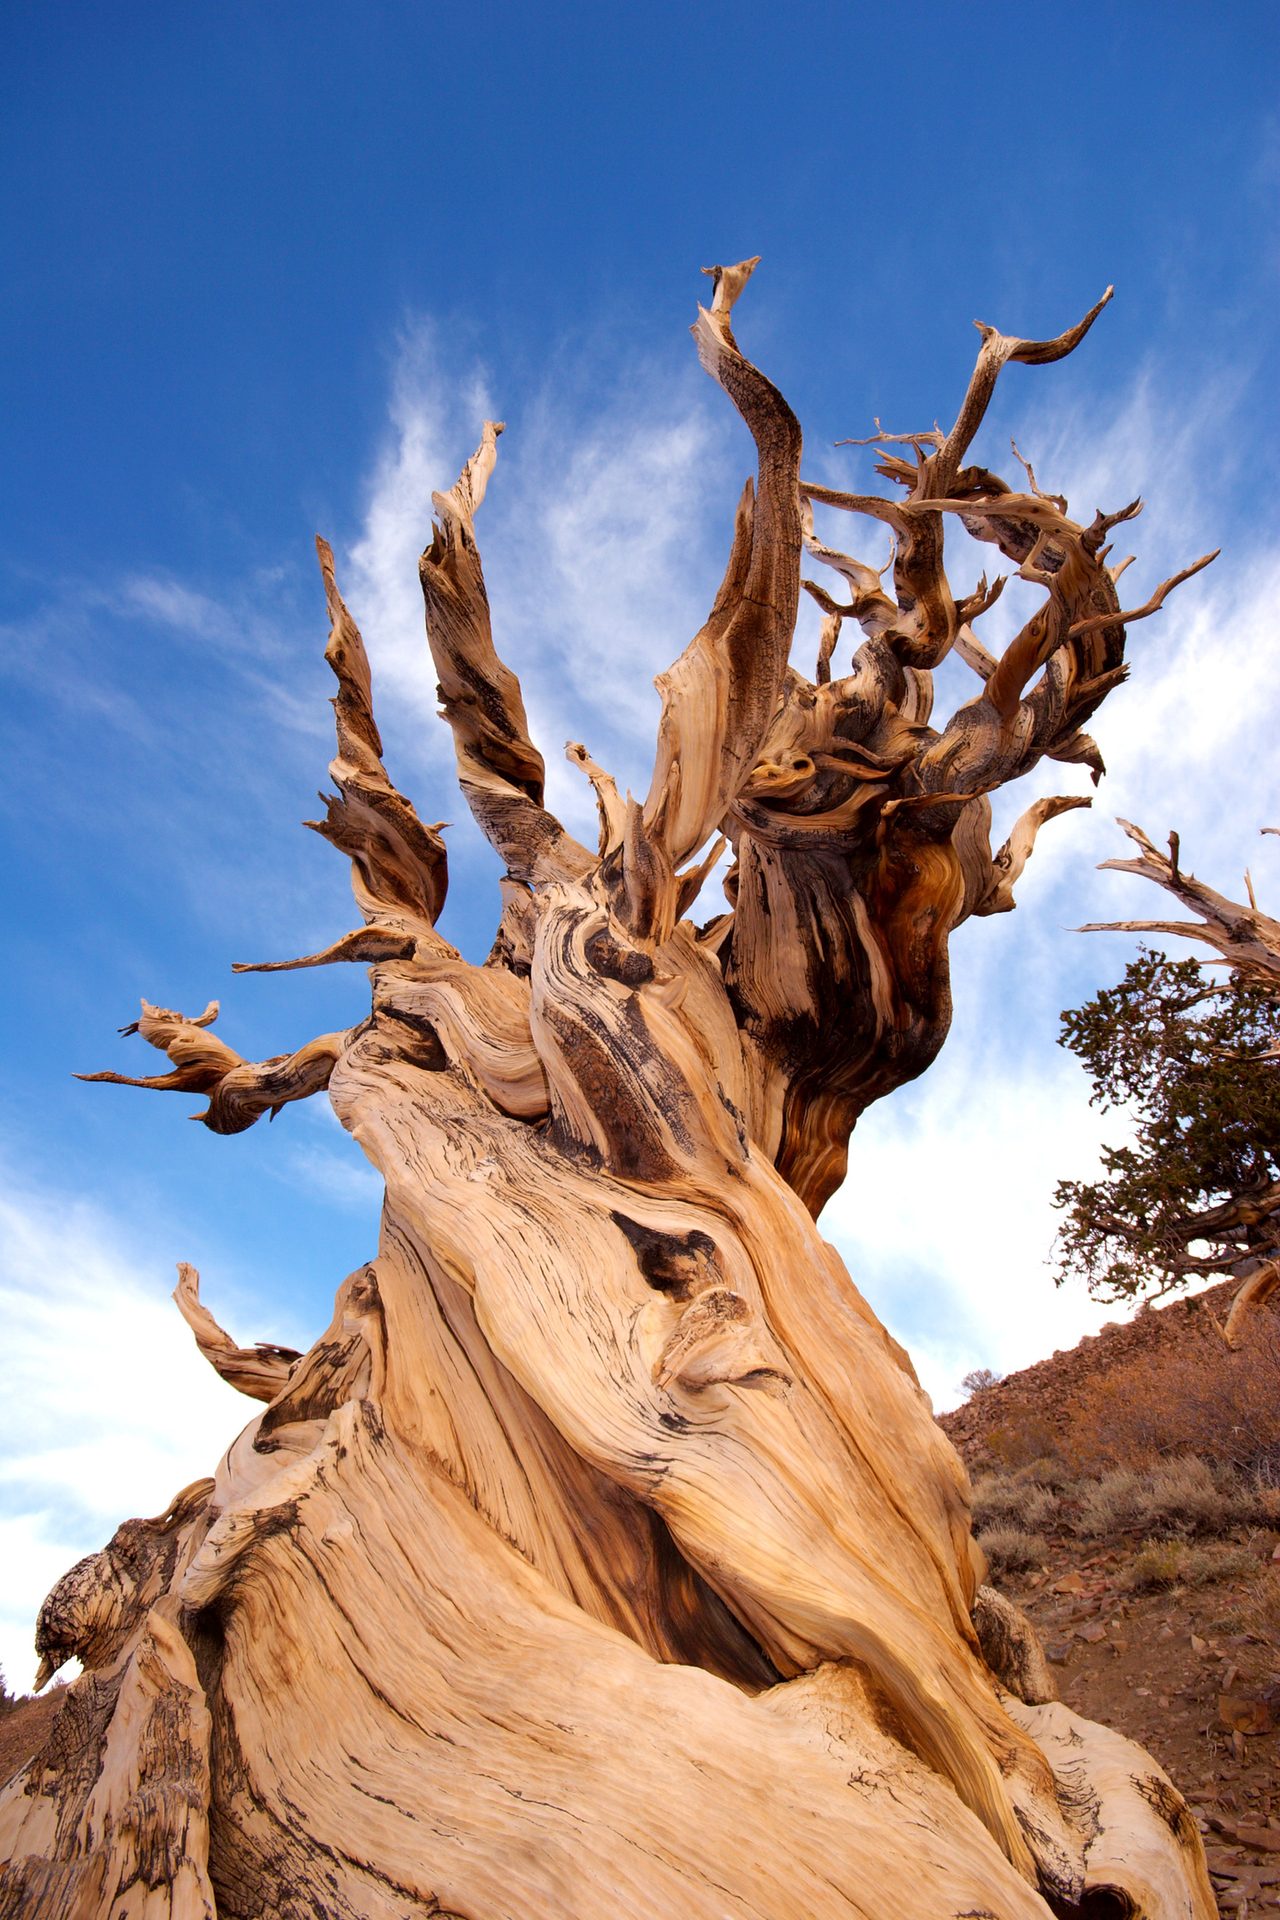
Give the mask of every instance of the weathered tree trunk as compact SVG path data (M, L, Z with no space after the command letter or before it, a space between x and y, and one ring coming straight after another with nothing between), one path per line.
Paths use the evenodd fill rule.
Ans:
M507 867L499 935L485 966L468 965L434 930L445 889L445 850L384 773L364 650L323 548L339 743L324 834L350 855L364 927L306 962L372 962L371 1016L286 1058L247 1064L198 1022L145 1005L138 1030L170 1056L171 1072L139 1084L206 1092L210 1128L228 1133L321 1086L387 1184L378 1257L342 1283L331 1327L307 1355L235 1348L202 1306L189 1268L178 1299L211 1363L265 1406L217 1468L156 1521L131 1522L53 1591L37 1632L47 1671L77 1653L84 1664L48 1746L0 1800L0 1915L448 1916L601 1920L1087 1914L1213 1915L1198 1837L1179 1795L1144 1752L1056 1704L1029 1624L982 1586L964 1474L910 1368L815 1227L861 1109L926 1066L946 1036L948 935L967 915L1005 910L1039 824L1068 802L1039 802L993 858L986 794L1047 755L1101 765L1081 726L1122 672L1123 622L1102 542L1118 514L1078 528L1058 501L961 464L1004 360L1051 361L1072 349L1095 315L1053 343L1014 341L989 330L954 430L907 437L914 459L883 458L900 502L832 494L800 483L800 429L780 395L737 349L728 319L753 263L723 271L695 330L701 357L755 435L760 471L741 499L727 574L707 624L666 676L654 786L641 806L574 747L600 801L600 848L584 849L547 812L517 683L494 651L473 521L496 457L496 426L448 495L421 566L430 638L464 794ZM1046 588L1045 606L997 663L970 628L999 587L954 600L941 565L943 513L954 512ZM809 499L876 515L895 530L894 584L814 540ZM804 544L845 577L849 602L830 600L816 682L789 667ZM954 644L980 675L983 691L940 732L929 727L930 673ZM699 930L687 916L719 849L732 842L731 909ZM831 654L846 616L866 635L847 678L831 679Z

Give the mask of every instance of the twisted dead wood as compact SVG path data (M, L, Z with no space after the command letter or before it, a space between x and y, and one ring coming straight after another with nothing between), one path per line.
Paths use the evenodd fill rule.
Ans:
M43 1658L84 1662L49 1746L0 1798L0 1914L272 1915L778 1919L1120 1912L1208 1920L1214 1909L1196 1833L1179 1795L1145 1754L1054 1704L1026 1622L983 1594L964 1474L909 1366L819 1235L813 1217L842 1174L848 1132L865 1105L927 1066L947 1032L947 939L967 915L1006 911L1039 825L1079 799L1038 802L994 855L987 794L1046 755L1102 767L1081 727L1122 672L1123 622L1103 542L1121 514L1077 526L1061 502L962 464L1004 362L1052 362L1078 344L1098 311L1053 342L1013 340L988 328L956 426L881 461L898 501L805 486L796 418L734 339L730 314L756 262L721 270L695 328L699 354L754 436L758 474L739 502L726 576L706 624L666 675L654 778L644 803L622 798L583 746L570 749L600 800L600 847L585 849L550 814L517 680L496 652L474 524L496 459L497 425L447 494L421 565L429 638L465 798L506 866L499 934L484 966L469 965L435 930L446 882L444 844L387 777L366 656L322 543L339 740L321 832L350 857L362 927L291 966L371 962L371 1013L358 1027L260 1065L245 1062L198 1021L144 1005L138 1031L170 1056L171 1072L137 1084L202 1092L209 1126L227 1132L321 1087L387 1184L378 1256L341 1286L331 1326L306 1356L235 1347L184 1272L178 1299L214 1366L268 1403L200 1486L64 1578L40 1618ZM955 599L942 568L945 515L956 514L1045 588L1045 607L997 661L972 631L1000 583ZM804 545L840 576L812 682L789 665ZM892 582L817 541L813 502L886 521L896 538ZM944 727L931 726L932 671L954 645L982 688ZM701 927L688 917L724 839L734 851L728 910ZM849 672L832 678L844 620L864 633Z

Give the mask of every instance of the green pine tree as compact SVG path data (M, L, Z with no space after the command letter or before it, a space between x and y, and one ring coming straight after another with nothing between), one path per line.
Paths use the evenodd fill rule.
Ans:
M1066 1215L1058 1235L1058 1284L1077 1274L1099 1300L1123 1300L1145 1292L1161 1296L1199 1276L1232 1275L1280 1248L1280 1061L1260 1057L1280 1044L1280 1005L1269 991L1233 975L1213 981L1196 959L1176 960L1143 948L1120 982L1062 1017L1061 1043L1075 1053L1092 1077L1091 1104L1128 1113L1132 1143L1103 1149L1104 1177L1094 1182L1062 1180L1054 1202Z

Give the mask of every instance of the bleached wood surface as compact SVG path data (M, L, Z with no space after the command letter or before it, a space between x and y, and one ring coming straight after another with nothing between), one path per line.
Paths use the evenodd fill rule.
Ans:
M798 422L730 330L750 263L721 271L694 330L700 356L753 433L759 470L740 500L726 576L706 625L659 683L664 706L653 781L644 803L620 796L583 746L569 749L600 799L600 845L584 848L549 814L517 681L495 651L474 523L498 450L496 424L438 510L421 569L430 641L465 797L506 866L499 936L485 966L469 965L437 932L446 850L385 773L364 647L322 542L339 742L322 832L349 857L363 927L295 965L371 962L370 1018L284 1058L249 1064L196 1021L145 1004L138 1029L171 1063L145 1085L202 1092L213 1131L233 1131L320 1087L387 1184L379 1253L339 1288L332 1325L306 1356L234 1345L182 1269L178 1301L210 1363L265 1405L207 1480L67 1574L42 1611L38 1643L50 1669L76 1652L85 1664L49 1743L0 1801L0 1916L453 1916L473 1920L888 1920L1120 1913L1209 1920L1214 1910L1194 1823L1150 1757L1057 1707L1029 1624L980 1588L965 1476L910 1368L815 1226L862 1108L929 1065L950 1023L946 942L967 915L1005 911L1039 826L1074 800L1037 803L993 855L988 792L1047 756L1102 767L1083 724L1122 672L1124 627L1104 537L1132 508L1080 528L1053 497L962 464L1004 362L1048 363L1075 347L1100 309L1054 342L1023 342L988 329L955 428L908 437L879 467L902 495L887 501L804 485ZM972 629L1000 583L955 599L941 562L948 513L1045 587L1045 605L997 662ZM894 531L892 582L816 539L813 502L873 516ZM810 584L827 616L814 680L789 665L804 549L838 575L846 601ZM976 698L942 727L931 726L932 672L954 645L976 672ZM729 911L700 927L689 917L722 835L733 848ZM848 673L831 677L844 621L864 636Z

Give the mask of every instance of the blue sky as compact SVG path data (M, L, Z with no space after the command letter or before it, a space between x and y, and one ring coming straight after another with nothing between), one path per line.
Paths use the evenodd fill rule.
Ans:
M1185 859L1231 892L1245 863L1274 904L1280 860L1255 829L1276 817L1276 199L1280 168L1274 7L840 7L335 6L9 6L0 108L4 455L0 523L8 924L0 1115L0 1301L9 1335L0 1491L0 1664L23 1685L33 1607L68 1562L207 1467L250 1410L199 1363L167 1296L179 1257L201 1267L207 1300L239 1337L309 1341L326 1321L334 1285L375 1246L378 1186L319 1101L229 1141L188 1124L191 1101L77 1084L73 1070L150 1071L139 1043L116 1038L142 995L192 1012L219 996L224 1037L257 1058L358 1018L367 994L361 969L235 980L229 962L308 952L353 923L343 861L303 830L329 755L325 621L310 542L325 532L369 644L392 771L428 816L454 820L449 932L478 957L492 930L494 865L463 817L434 705L415 574L433 487L448 485L489 412L509 423L481 529L500 644L522 674L560 805L584 819L587 801L557 759L569 736L643 787L656 707L648 682L698 626L718 579L750 444L687 339L703 263L763 254L738 330L805 422L812 477L865 486L866 457L831 443L872 429L950 422L974 354L973 316L1028 335L1058 332L1114 281L1118 297L1071 361L1008 372L982 444L1006 468L1009 434L1082 513L1144 493L1132 598L1209 546L1224 557L1132 636L1133 677L1096 726L1112 772L1094 806L1048 828L1011 916L968 925L955 940L957 1027L934 1072L866 1120L826 1227L941 1401L969 1365L1022 1365L1106 1317L1049 1280L1053 1180L1089 1169L1101 1134L1078 1069L1056 1047L1057 1013L1121 971L1128 946L1064 932L1087 918L1140 915L1154 904L1094 864L1123 850L1113 814L1182 830ZM1079 783L1062 767L1007 806Z

